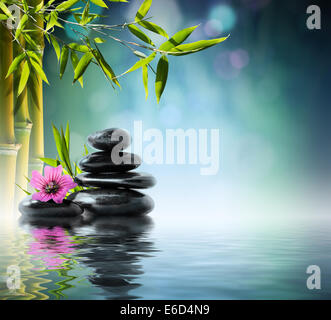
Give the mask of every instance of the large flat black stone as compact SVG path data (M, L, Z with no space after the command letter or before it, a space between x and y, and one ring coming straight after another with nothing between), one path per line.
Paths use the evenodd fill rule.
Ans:
M109 188L124 188L141 189L153 187L156 183L156 179L151 175L146 173L126 172L124 173L85 173L81 174L76 177L75 182L82 186L92 187Z
M96 173L105 172L126 172L135 169L141 165L141 158L137 155L130 153L124 152L120 152L119 155L122 159L121 158L122 163L114 163L112 159L111 152L96 152L90 154L86 156L80 161L79 165L82 170L88 172Z
M80 215L83 213L83 209L78 205L72 202L64 199L62 204L58 204L51 200L47 202L43 202L34 200L33 201L31 196L27 196L19 205L19 210L23 216L27 217L44 218L62 218L75 217Z
M100 216L140 216L148 213L154 208L154 203L151 197L133 190L119 189L89 189L71 194L68 199L76 203L85 209L85 212L91 213Z
M117 128L109 128L111 129L107 129L100 131L95 132L95 133L88 136L88 141L89 145L99 150L105 151L109 151L113 149L119 142L122 144L122 149L123 149L127 148L130 144L131 143L131 139L129 133L125 130Z

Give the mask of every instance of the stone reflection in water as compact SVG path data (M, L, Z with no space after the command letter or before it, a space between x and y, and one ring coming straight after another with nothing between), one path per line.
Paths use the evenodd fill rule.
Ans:
M149 232L153 224L151 218L146 216L136 217L98 217L84 215L84 219L25 219L21 219L21 226L28 230L34 239L27 253L32 256L32 260L37 259L42 260L44 266L49 271L69 270L71 274L76 276L65 276L66 286L56 291L63 296L68 288L75 286L71 281L79 277L75 269L80 268L93 271L87 275L87 279L91 285L99 289L99 295L89 298L110 299L135 299L140 297L129 294L131 290L140 286L138 279L139 275L143 274L142 265L140 264L141 258L150 257L156 250L152 241L148 239ZM68 259L74 259L79 265L72 264Z
M154 243L147 237L152 226L152 218L146 217L100 218L94 220L90 227L84 228L78 231L79 235L87 236L90 240L80 245L80 255L84 264L94 269L94 273L88 277L90 282L94 285L104 290L104 298L109 299L134 299L139 297L130 294L130 290L134 289L142 285L136 280L143 272L140 262L141 258L146 257L150 257L155 252Z

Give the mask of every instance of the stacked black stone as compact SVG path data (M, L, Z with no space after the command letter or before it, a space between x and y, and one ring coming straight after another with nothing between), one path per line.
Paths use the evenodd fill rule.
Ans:
M88 137L88 142L90 146L101 151L87 155L80 161L79 166L84 172L76 177L76 183L81 186L93 188L71 194L68 199L83 208L86 212L91 213L97 216L124 216L122 215L137 216L147 214L153 209L154 205L152 198L140 192L132 190L149 188L155 185L156 181L152 175L145 173L130 172L141 165L141 161L140 156L122 151L130 145L131 139L127 131L120 129L112 128L96 132Z

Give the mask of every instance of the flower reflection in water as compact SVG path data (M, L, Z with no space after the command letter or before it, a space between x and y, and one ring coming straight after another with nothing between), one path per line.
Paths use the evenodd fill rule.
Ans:
M58 226L53 228L37 228L31 231L31 233L34 239L29 245L29 248L27 253L33 256L33 260L39 260L43 262L45 268L49 270L60 269L66 268L65 264L69 259L65 255L70 255L75 251L74 247L78 244L71 236L67 234L66 230Z

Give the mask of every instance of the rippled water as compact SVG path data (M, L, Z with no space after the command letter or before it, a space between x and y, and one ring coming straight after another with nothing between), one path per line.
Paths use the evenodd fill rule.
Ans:
M59 226L50 227L27 224L9 227L2 224L0 234L0 299L268 299L331 298L331 224L329 219L303 218L288 219L284 218L273 219L267 218L242 216L230 218L227 221L213 217L182 217L159 215L155 211L150 218L96 220L87 225ZM322 289L313 291L306 289L306 269L308 265L318 265L322 271ZM21 287L15 291L7 289L7 269L9 265L19 266L21 273Z

